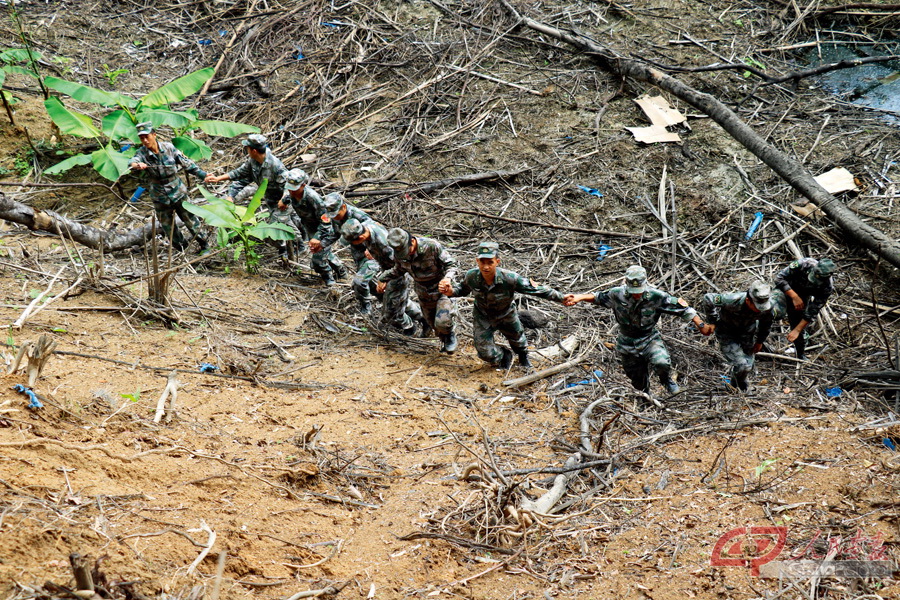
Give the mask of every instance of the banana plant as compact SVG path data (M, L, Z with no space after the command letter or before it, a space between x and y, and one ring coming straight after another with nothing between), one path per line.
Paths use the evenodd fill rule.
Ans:
M203 187L199 186L201 193L209 203L205 205L195 205L185 201L183 205L185 209L201 218L209 225L217 228L217 240L219 247L234 245L233 260L238 261L242 254L248 271L253 272L257 270L260 258L254 247L262 240L289 241L296 238L293 229L286 224L260 221L257 214L269 180L265 178L246 207L236 205L228 200L217 197Z
M168 125L175 133L171 140L173 145L193 160L204 160L210 157L212 152L208 145L190 134L198 130L210 135L228 137L259 132L258 128L245 124L223 121L201 120L195 108L182 111L173 110L170 106L199 91L214 74L214 68L205 68L176 79L137 99L115 91L106 91L55 77L45 77L44 85L81 102L97 105L106 111L99 120L99 127L91 116L66 107L58 97L50 97L44 103L49 116L64 134L96 139L101 148L89 154L77 154L45 170L45 174L59 174L77 165L91 165L104 178L115 181L128 171L129 159L134 155L136 148L120 151L118 140L126 139L137 145L139 141L135 127L137 123L149 121L157 128Z
M24 63L28 64L40 59L39 53L22 48L10 48L0 52L0 98L10 120L11 124L15 124L10 106L18 102L10 93L2 89L7 74L12 73L27 75L38 80L39 77L37 73L31 69L23 66L18 63Z

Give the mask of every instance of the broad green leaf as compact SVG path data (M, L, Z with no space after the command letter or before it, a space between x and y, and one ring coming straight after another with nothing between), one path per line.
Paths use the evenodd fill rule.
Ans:
M136 122L150 121L157 128L164 125L177 129L181 129L189 127L193 120L186 114L166 109L151 109L149 110L143 110L135 116Z
M16 48L8 49L0 53L0 61L9 63L14 62L30 62L29 53L28 49ZM41 54L32 50L30 53L34 60L38 60L41 58Z
M47 175L54 175L59 174L79 165L86 165L92 162L91 154L79 154L71 157L44 170L43 173Z
M11 73L15 73L29 76L37 79L38 75L32 70L27 68L15 65L6 65L0 69L5 72Z
M19 102L19 100L15 98L12 94L4 90L0 90L0 94L6 99L7 103L11 105Z
M233 137L244 134L255 133L259 133L261 129L253 126L239 123L223 121L203 120L193 122L191 127L198 127L204 132L209 135L225 137Z
M212 152L211 148L201 141L187 136L175 136L171 141L175 147L185 154L189 158L193 160L206 160L211 156Z
M50 97L44 101L47 112L53 121L59 128L62 133L84 137L97 137L101 135L101 131L94 126L90 118L86 115L67 109L57 97Z
M198 185L197 187L201 194L207 201L211 202L215 202L221 200L217 196L201 185Z
M134 107L138 101L117 92L109 92L81 84L49 76L44 78L44 84L48 87L70 96L75 100L107 106L121 106L129 108Z
M5 67L1 68L0 69L0 86L1 88L4 82L5 82L6 72Z
M265 177L259 185L251 200L248 204L245 214L242 220L246 223L252 222L263 198L268 185L268 179Z
M233 214L230 213L227 208L219 204L213 204L200 206L184 201L183 205L186 210L202 218L210 226L232 230L240 227L240 224Z
M111 181L116 181L123 175L129 171L129 158L111 145L107 145L92 153L91 157L95 170L103 177Z
M135 122L130 114L125 110L120 109L112 112L103 117L101 124L102 131L109 139L114 139L127 138L138 144L139 140L135 126Z
M184 76L164 85L143 97L140 102L140 108L157 108L169 105L181 101L200 90L206 82L214 75L215 68L209 67Z
M281 223L271 223L266 222L258 224L247 230L248 235L261 240L270 239L279 241L294 240L295 236L293 229L288 225Z

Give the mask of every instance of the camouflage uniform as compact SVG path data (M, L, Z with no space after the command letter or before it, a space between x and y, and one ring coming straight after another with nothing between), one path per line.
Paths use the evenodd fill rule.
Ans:
M715 333L721 352L732 367L732 376L740 389L746 389L746 380L754 365L754 356L752 349L754 345L764 343L770 332L773 319L772 309L755 311L747 306L748 292L736 292L727 294L708 293L703 296L703 307L708 323L716 326Z
M315 238L320 241L323 247L323 252L339 241L341 238L341 229L344 223L350 219L355 219L367 226L370 222L374 222L369 215L362 210L350 204L345 202L346 210L344 217L340 221L337 217L331 218L325 213L320 218ZM366 260L365 255L365 248L360 245L358 246L350 245L350 252L358 271Z
M635 301L622 285L603 292L596 292L594 303L612 309L619 328L616 348L622 363L623 369L636 389L649 393L649 372L648 367L652 366L661 381L668 386L672 380L670 375L671 361L656 324L662 314L676 315L689 323L696 315L696 311L685 302L663 291L649 287L642 293L640 298Z
M363 224L369 232L369 238L364 242L353 247L363 247L373 258L365 260L358 268L351 284L358 299L368 305L372 295L378 296L376 291L378 274L391 269L395 266L394 252L387 242L387 230L381 225L371 220ZM409 290L410 276L406 274L387 282L382 298L383 319L406 334L414 333L416 323L422 319L422 313L417 302L410 297Z
M499 331L508 341L512 350L520 355L527 351L527 342L524 330L513 302L516 292L559 302L563 301L563 293L547 286L536 286L526 278L512 271L497 268L493 285L489 286L478 268L473 268L466 273L461 283L453 283L453 297L472 294L474 298L473 315L473 339L478 356L483 360L493 365L499 365L503 357L503 351L494 343L494 333Z
M806 320L809 324L813 323L817 316L828 300L834 289L831 277L820 281L811 281L812 270L819 264L816 259L806 257L792 262L789 266L779 271L775 278L775 287L783 293L772 296L776 305L775 318L782 318L786 313L791 329L795 328L802 320ZM804 357L807 333L805 328L794 343L798 359ZM788 290L793 290L803 301L805 306L803 310L796 310L791 299L785 295Z
M282 202L291 206L299 222L300 228L304 236L308 239L313 239L317 233L325 212L321 195L306 184L302 197L298 199L293 197L289 192L285 192ZM344 276L345 270L342 262L331 250L326 248L319 252L311 253L311 267L326 283L334 281L335 275L339 278Z
M150 181L148 190L151 196L157 217L167 237L171 235L172 243L177 248L182 249L188 245L182 234L174 224L174 216L177 215L194 237L198 237L200 224L198 217L183 209L183 202L189 201L187 186L179 175L179 169L183 167L186 171L202 180L208 174L169 142L157 141L159 152L155 153L145 147L140 147L130 162L130 166L142 162L149 166L145 171ZM200 236L201 246L206 242Z
M395 266L389 270L384 271L377 277L377 281L386 282L401 278L407 273L412 277L424 319L443 339L448 336L455 336L455 303L449 298L440 293L438 285L443 278L454 280L458 271L458 264L455 258L435 240L416 235L417 247L415 254L402 257L395 253Z
M240 197L245 197L241 193L244 188L252 184L260 185L265 178L268 182L264 197L264 203L270 211L270 215L274 215L277 210L277 205L284 193L284 175L286 170L280 159L278 158L267 148L265 152L265 159L261 164L249 156L242 165L227 173L228 178L232 182L229 188L228 195L237 200Z

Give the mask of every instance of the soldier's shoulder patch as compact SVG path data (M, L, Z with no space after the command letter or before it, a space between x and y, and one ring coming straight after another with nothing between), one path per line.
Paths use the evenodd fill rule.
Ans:
M677 298L677 303L681 306L685 308L689 307L689 304L685 299L681 298Z
M330 218L327 214L323 214L321 217L321 221L326 224L331 222L331 220Z

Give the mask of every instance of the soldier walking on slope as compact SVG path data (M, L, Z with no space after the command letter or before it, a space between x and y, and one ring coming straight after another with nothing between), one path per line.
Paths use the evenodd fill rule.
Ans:
M709 326L713 327L721 352L731 366L731 383L740 390L746 392L750 388L747 379L753 368L755 354L760 351L770 332L773 318L770 298L772 293L771 286L760 281L754 281L746 292L736 292L723 294L715 293L704 294L703 305Z
M786 338L794 344L797 359L804 360L807 334L806 329L815 319L828 300L834 289L831 277L835 270L835 263L826 257L820 260L805 257L793 262L775 276L775 285L784 295L776 296L776 315L780 317L786 312L791 329Z
M473 317L473 339L478 356L487 363L505 370L511 366L513 351L518 356L519 364L526 368L531 367L528 355L525 331L513 302L516 292L563 303L563 293L547 286L538 286L515 272L500 268L499 248L498 243L487 241L479 245L476 260L477 266L466 273L461 283L452 283L452 292L445 295L456 297L472 294L474 298ZM504 347L498 348L494 341L494 332L500 332L508 341L512 351Z
M343 239L353 246L360 246L365 249L366 259L358 269L353 279L352 286L360 303L360 313L371 314L371 303L368 299L373 292L382 297L384 320L406 335L414 335L417 322L424 321L418 303L410 298L409 291L410 276L406 274L388 282L382 295L377 293L376 277L383 271L392 269L395 265L394 250L387 243L387 230L381 225L371 220L363 223L355 219L347 219L341 230Z
M405 230L398 228L389 230L388 243L394 251L395 264L393 268L383 272L378 276L377 292L382 293L386 289L387 283L408 273L412 277L423 315L428 325L427 329L423 331L423 337L428 336L430 327L435 330L442 343L441 351L451 354L456 350L458 344L455 329L455 307L453 301L443 294L452 292L452 282L458 273L458 264L455 258L435 240L422 236L412 236Z
M264 202L271 214L275 213L278 203L282 199L284 191L284 174L286 170L280 159L275 156L268 147L267 138L260 134L251 134L241 143L249 157L240 166L223 175L217 176L210 174L205 179L205 183L214 183L224 181L231 181L228 192L227 199L232 202L242 199L254 190L251 185L261 186L263 180L268 180L267 186L264 197Z
M290 203L299 221L307 240L315 238L323 217L326 213L323 200L319 193L309 186L310 176L300 168L289 170L285 175L285 194L278 204L278 210L285 211ZM311 253L311 267L322 279L327 286L335 285L335 279L340 279L345 276L346 270L339 258L328 248L321 251Z
M647 285L646 269L639 266L629 266L625 274L625 285L598 292L585 294L566 294L564 304L569 307L584 301L611 308L619 328L616 347L624 370L636 390L649 393L649 370L651 366L668 392L672 394L679 392L679 387L671 376L671 360L656 325L662 314L676 315L688 322L692 322L703 335L710 335L712 327L704 323L693 309L683 300Z
M184 250L189 244L174 222L176 214L199 244L198 253L204 253L207 248L207 241L200 231L201 226L198 217L184 209L183 202L189 202L187 186L180 176L180 168L184 169L202 180L207 177L207 173L198 167L195 162L188 158L171 143L158 140L151 122L143 122L135 126L142 145L129 163L130 169L146 173L149 178L149 191L157 217L166 236L171 236L172 244L177 250Z

